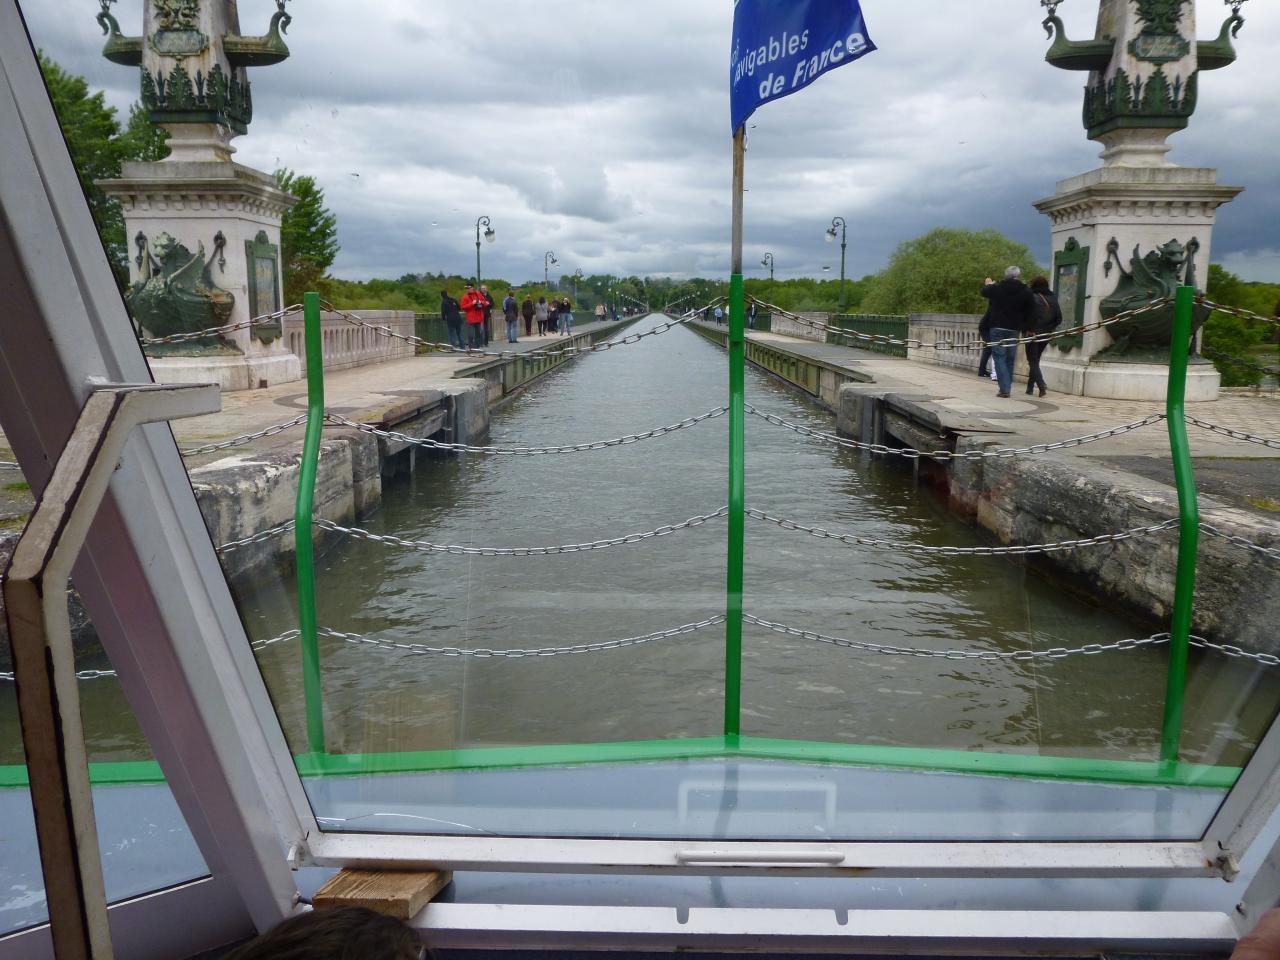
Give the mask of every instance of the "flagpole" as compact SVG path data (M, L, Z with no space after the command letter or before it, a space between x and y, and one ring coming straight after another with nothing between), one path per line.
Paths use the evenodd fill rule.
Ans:
M736 748L741 730L742 645L745 508L745 404L744 400L745 370L743 260L743 207L745 152L745 123L735 131L733 143L733 188L728 340L730 399L729 410L729 496L725 634L726 638L725 703L724 733L727 747Z

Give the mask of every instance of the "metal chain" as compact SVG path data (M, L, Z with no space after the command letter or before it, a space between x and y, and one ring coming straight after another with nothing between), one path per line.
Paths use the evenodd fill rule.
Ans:
M1239 367L1248 369L1266 375L1280 376L1280 364L1263 365L1258 363L1226 354L1211 347L1206 346L1201 349L1202 354L1210 359L1219 360Z
M910 349L933 349L943 351L959 350L966 351L980 350L989 347L1046 342L1103 328L1173 303L1173 297L1163 297L1109 318L1063 330L986 342L975 340L959 343L947 340L942 340L926 343L915 338L900 339L878 334L867 334L804 317L763 301L756 300L761 306L788 318L839 337L884 345L904 346Z
M1248 651L1236 645L1215 643L1192 634L1189 645L1199 648L1213 650L1228 657L1233 658L1250 660L1266 666L1275 666L1280 665L1280 657L1273 654Z
M846 448L862 450L878 454L898 455L911 460L923 458L943 462L957 460L976 460L992 458L1007 458L1044 453L1054 450L1070 448L1121 435L1164 420L1166 415L1162 413L1152 414L1140 420L1088 435L1050 443L1034 444L1026 447L956 452L946 450L922 451L911 448L901 448L852 440L799 425L772 414L764 413L748 403L746 412L770 423L809 437Z
M441 442L425 438L417 438L393 431L387 431L335 414L326 414L326 420L331 423L349 427L378 436L418 446L441 450L514 456L527 456L574 453L604 449L633 443L666 435L724 415L728 412L728 407L720 407L703 414L637 434L603 440L568 445L541 447L516 447L482 446Z
M183 456L193 456L239 446L254 440L274 435L306 422L308 418L308 414L301 414L293 419L273 425L262 430L233 438L228 440L187 449L180 451Z
M710 626L725 623L725 615L718 615L700 621L641 636L601 642L554 647L503 649L444 647L435 647L422 644L406 644L325 628L318 631L320 635L359 645L367 645L411 654L482 659L519 659L529 657L549 657L564 654L579 654L609 651L692 633Z
M1272 559L1280 560L1280 549L1267 547L1239 536L1229 534L1212 524L1201 522L1201 530L1211 536L1216 537L1236 545L1255 551Z
M1229 306L1217 303L1202 295L1197 295L1196 302L1215 311L1238 317L1244 319L1260 321L1274 325L1280 326L1280 317L1259 314L1240 307Z
M297 638L301 633L296 627L276 637L251 643L251 648L255 650L281 642ZM76 672L75 676L77 680L88 680L117 677L118 673L114 670L87 669ZM14 672L0 672L0 682L12 682L16 679Z
M349 535L366 540L419 551L472 556L502 556L523 557L575 553L604 549L619 545L628 545L666 536L682 530L693 528L727 515L729 507L725 506L709 514L695 516L679 523L661 526L653 530L614 538L581 543L539 547L473 547L407 540L391 535L379 535L363 529L343 526L325 519L316 519L315 524L324 529Z
M1187 415L1185 421L1215 433L1236 439L1258 444L1275 449L1280 449L1280 439L1265 438L1242 431L1238 431L1209 421L1202 420L1193 416Z
M1179 526L1179 519L1173 518L1157 524L1134 528L1116 533L1049 543L987 547L930 546L830 532L822 528L809 526L793 521L771 516L763 512L748 508L745 514L754 519L774 524L784 529L802 532L818 538L836 540L847 544L902 551L909 554L951 556L1005 556L1047 553L1116 542L1163 532Z
M953 660L1004 661L1022 662L1042 659L1053 660L1062 659L1075 654L1090 655L1167 643L1170 634L1164 633L1141 639L1127 639L1108 644L1086 644L1075 648L1055 647L1040 651L1035 650L1002 651L936 650L888 645L828 636L760 618L744 613L743 620L781 634L874 654Z
M229 542L216 547L217 553L229 553L239 548L270 539L295 527L295 521L290 520L242 539Z
M0 468L7 468L20 469L20 465L16 462L0 461Z
M339 314L349 324L371 330L379 335L403 341L415 345L468 356L480 356L504 359L537 358L564 356L577 356L607 351L616 347L637 343L649 337L658 336L695 319L696 310L680 318L665 321L646 331L587 345L576 345L560 348L547 348L522 352L506 351L489 351L457 347L451 344L425 340L416 336L397 333L384 325L373 324L353 313L341 310L326 302L326 309Z
M236 323L185 333L156 338L139 338L143 346L178 343L201 339L243 329L275 322L302 310L301 304L294 304L272 313Z

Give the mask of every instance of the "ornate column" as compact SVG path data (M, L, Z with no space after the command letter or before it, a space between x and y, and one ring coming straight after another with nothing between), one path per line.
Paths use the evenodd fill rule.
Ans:
M290 54L281 36L291 19L281 0L264 36L240 35L235 0L144 0L142 37L123 36L110 8L113 0L102 0L98 20L108 38L102 55L116 63L139 68L141 98L152 119L168 132L170 153L163 161L126 163L120 179L100 182L104 190L121 201L131 245L129 308L148 337L160 337L246 321L282 308L283 282L280 254L280 220L296 199L277 188L273 176L233 162L231 140L246 133L254 112L247 68L281 63ZM153 373L161 382L218 382L224 390L250 389L301 378L299 359L284 347L278 321L197 340L147 347Z
M1068 326L1087 324L1172 292L1178 284L1205 282L1217 209L1244 189L1218 184L1216 169L1181 167L1167 161L1168 137L1186 127L1195 109L1200 73L1228 66L1237 57L1231 41L1245 21L1238 11L1244 0L1226 0L1231 10L1215 41L1196 41L1195 0L1100 0L1096 37L1086 41L1070 41L1056 10L1064 0L1040 0L1048 12L1044 25L1053 43L1045 59L1057 68L1088 72L1082 115L1088 138L1103 144L1101 168L1059 182L1054 195L1034 205L1051 219L1054 256L1053 279ZM1171 312L1091 332L1048 347L1041 365L1051 390L1118 399L1155 400L1165 396ZM1210 363L1193 363L1188 380L1188 400L1209 400L1217 397L1220 379Z

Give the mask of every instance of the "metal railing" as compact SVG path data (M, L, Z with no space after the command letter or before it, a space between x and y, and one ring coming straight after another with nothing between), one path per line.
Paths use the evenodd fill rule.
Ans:
M904 358L908 355L905 342L909 335L909 320L908 316L867 314L837 314L833 316L832 325L848 332L884 338L883 340L873 340L865 341L864 349ZM843 343L844 338L834 331L828 331L827 342L833 344ZM897 343L891 341L903 341Z

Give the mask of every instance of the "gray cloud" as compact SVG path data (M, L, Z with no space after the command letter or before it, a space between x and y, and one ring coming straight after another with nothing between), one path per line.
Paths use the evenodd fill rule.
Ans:
M475 217L492 215L499 240L483 249L485 273L521 280L541 275L543 252L554 248L565 271L716 275L727 272L729 165L727 89L730 4L703 0L651 0L643 4L477 0L467 3L307 1L292 4L291 60L253 73L256 118L250 135L237 141L239 160L268 170L280 164L317 177L338 217L342 250L334 272L347 277L390 276L421 270L474 271ZM853 277L879 269L897 244L935 226L994 227L1030 245L1041 260L1048 260L1048 223L1030 207L1061 179L1098 166L1098 145L1085 141L1080 121L1081 76L1048 68L1038 6L1026 0L863 2L878 52L757 113L748 141L747 265L755 265L766 248L776 253L779 276L835 274L840 250L822 239L832 215L844 215L850 226L849 271ZM1275 162L1280 116L1273 106L1280 64L1266 53L1280 44L1280 5L1254 5L1238 43L1240 63L1203 77L1193 127L1173 138L1175 162L1220 167L1222 181L1247 186L1244 197L1220 211L1214 258L1254 279L1280 279L1280 165ZM25 3L34 41L124 109L137 96L131 72L101 59L95 5ZM1086 0L1068 0L1061 11L1073 36L1091 35L1094 16ZM262 29L273 7L266 0L241 0L244 30ZM141 0L121 0L115 11L127 33L140 25ZM1202 2L1200 35L1216 32L1221 5Z

